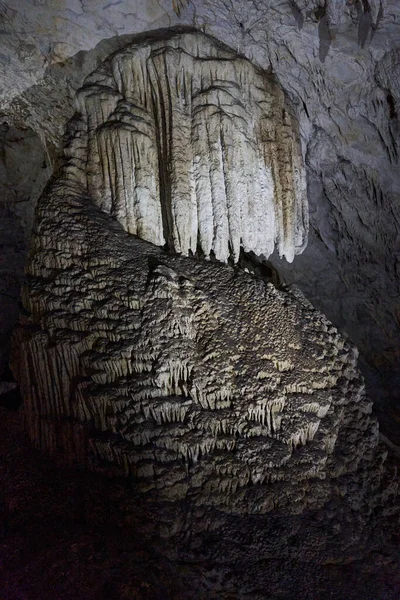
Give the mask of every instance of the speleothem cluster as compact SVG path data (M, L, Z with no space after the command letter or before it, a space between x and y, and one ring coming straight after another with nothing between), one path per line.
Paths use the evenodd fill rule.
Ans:
M14 366L23 391L27 429L33 442L50 453L59 452L93 470L133 477L139 489L153 499L184 500L236 512L266 512L276 507L296 512L325 503L333 495L375 484L379 479L383 455L378 450L378 432L357 366L357 350L295 290L281 290L238 267L186 256L199 242L206 257L212 250L219 259L237 258L241 243L256 252L264 231L271 252L275 238L288 254L295 252L302 195L295 195L300 156L283 107L282 92L247 61L237 58L199 35L188 34L126 48L92 76L78 96L80 109L70 129L64 167L39 202L23 303L29 312L18 330ZM274 186L263 188L258 178L270 165ZM257 214L270 223L271 229L254 228ZM270 132L271 139L251 137L260 128ZM221 139L229 139L225 162ZM275 225L284 213L287 228ZM220 231L221 222L237 225ZM167 238L170 242L168 251L159 246ZM251 204L254 220L248 219ZM284 120L286 134L280 137Z
M71 126L69 144L66 150L70 176L86 187L96 204L119 221L126 231L157 245L167 244L170 250L187 255L199 251L206 257L212 255L224 262L231 256L237 262L241 248L268 257L277 245L279 253L290 261L305 248L308 229L308 217L304 168L296 124L282 91L272 77L260 71L247 60L234 54L200 34L182 34L131 45L116 54L86 80L77 97L78 112Z

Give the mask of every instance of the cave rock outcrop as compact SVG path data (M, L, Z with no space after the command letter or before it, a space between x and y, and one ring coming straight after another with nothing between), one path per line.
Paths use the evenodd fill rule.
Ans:
M378 448L378 429L358 371L356 349L295 290L283 290L235 266L183 256L199 242L206 256L212 249L221 260L247 240L244 227L256 244L272 244L275 234L287 253L295 251L300 213L305 214L299 150L278 88L272 83L266 96L266 77L201 35L185 35L128 48L115 56L87 81L79 96L80 111L73 120L66 145L64 166L39 201L24 293L25 315L16 334L14 369L24 397L27 428L32 441L47 452L66 456L96 471L133 477L139 489L151 499L184 500L235 512L266 512L275 508L298 512L307 507L318 507L336 494L354 493L355 503L379 483L384 455ZM258 229L248 214L250 200L266 228ZM173 242L171 254L160 247L165 229ZM269 167L274 187L261 187ZM223 236L215 225L208 231L212 219L225 223ZM204 231L199 233L203 210L209 210ZM280 210L289 229L275 225ZM163 221L166 204L172 218ZM257 137L260 126L270 137Z

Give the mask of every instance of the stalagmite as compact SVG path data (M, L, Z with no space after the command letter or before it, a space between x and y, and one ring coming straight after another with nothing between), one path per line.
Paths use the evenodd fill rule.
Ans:
M274 508L298 511L325 503L334 493L342 494L367 473L379 473L378 433L357 367L357 351L296 291L281 290L238 267L203 259L213 254L219 261L238 260L240 248L267 256L277 243L280 253L291 259L305 244L307 223L301 155L295 133L296 127L278 85L248 62L200 34L182 34L129 46L115 55L89 77L78 95L79 111L71 123L62 170L40 200L23 298L26 311L15 337L14 370L22 388L28 434L37 447L107 474L134 476L138 489L152 499L193 501L197 506L212 505L226 511L265 512ZM317 481L318 494L306 492Z

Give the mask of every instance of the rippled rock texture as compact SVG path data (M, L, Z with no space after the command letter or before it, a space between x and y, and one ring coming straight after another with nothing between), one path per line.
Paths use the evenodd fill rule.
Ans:
M147 199L151 170L146 170L153 127L133 96L148 89L133 76L144 72L151 51L165 76L165 65L178 47L192 48L188 61L206 47L211 54L202 85L216 102L210 113L221 122L221 99L226 93L224 79L212 94L209 73L229 73L233 95L238 98L237 83L244 81L247 94L254 77L257 89L263 78L248 62L240 59L235 84L235 60L199 35L185 35L161 44L133 47L112 59L126 96L115 93L110 115L110 62L102 70L109 87L100 91L97 73L79 95L80 112L74 118L66 144L64 168L40 199L23 300L28 313L16 334L14 369L22 389L27 428L32 441L40 448L105 473L133 477L141 492L156 500L185 501L196 506L213 506L228 512L264 513L274 509L295 512L318 507L332 498L348 494L356 507L373 496L379 485L385 453L378 448L378 428L357 367L357 351L299 292L278 290L272 284L236 267L171 253L130 233L121 211L134 215L135 204L146 206L138 187L128 185L143 167L146 184L142 192ZM260 157L268 155L266 139L251 139L248 170L240 172L243 162L239 153L236 171L243 178L244 196L234 196L241 207L251 200L248 190ZM178 160L186 147L182 162L198 157L187 144L174 156L174 120L168 119L170 160L163 163L164 144L159 145L159 165L170 168L169 175L182 169L182 180L187 183L187 171ZM230 178L215 158L214 147L199 150L203 167ZM189 86L180 50L173 61L173 74L180 73L181 90ZM154 188L154 206L176 201L173 193L163 195ZM203 201L215 208L214 195L197 194L198 215L203 209ZM283 166L299 160L297 147L290 144L293 155L282 155ZM143 229L153 224L154 210L142 217ZM282 112L275 119L272 111L270 130L280 129ZM297 206L293 202L286 221L296 220ZM178 185L178 198L186 202L189 191L182 195ZM159 96L153 100L153 108L163 106ZM121 159L124 151L131 161L130 166ZM97 122L103 105L102 125ZM89 133L82 124L92 123ZM198 121L193 126L196 141ZM154 182L159 174L154 164Z

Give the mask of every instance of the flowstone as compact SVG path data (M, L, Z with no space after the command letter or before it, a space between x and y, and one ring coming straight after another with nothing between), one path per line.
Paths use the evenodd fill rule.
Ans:
M308 217L305 176L296 123L282 91L272 77L256 68L246 59L238 56L203 35L182 34L128 46L114 56L86 80L78 95L78 112L72 126L70 146L66 153L70 163L69 174L87 188L96 204L119 221L126 231L157 245L167 244L170 250L187 255L200 251L206 257L212 255L224 263L231 255L237 263L241 247L258 255L271 256L276 245L280 255L290 261L305 248L308 229Z
M196 506L213 506L228 512L263 513L276 509L292 512L318 507L336 495L354 494L354 508L378 487L385 455L378 447L378 428L357 367L357 350L295 290L277 290L271 283L229 265L186 256L200 244L203 255L215 254L220 260L237 259L240 247L268 255L276 241L289 258L304 244L306 216L300 152L282 93L268 76L200 34L187 34L129 47L116 55L88 79L78 98L79 111L71 124L63 168L40 199L24 294L25 317L16 334L14 369L23 393L27 429L34 444L48 452L105 473L133 477L138 489L150 499L191 502ZM169 251L159 247L167 239Z

